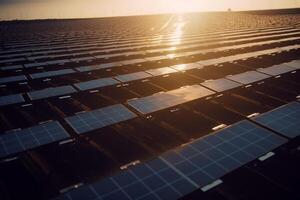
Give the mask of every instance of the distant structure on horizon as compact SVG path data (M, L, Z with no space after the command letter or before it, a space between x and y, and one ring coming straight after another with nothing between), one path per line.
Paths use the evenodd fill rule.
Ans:
M227 11L230 12L233 10L230 8L229 7Z

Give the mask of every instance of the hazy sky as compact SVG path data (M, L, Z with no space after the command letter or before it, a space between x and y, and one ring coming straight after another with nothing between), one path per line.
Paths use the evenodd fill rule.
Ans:
M0 19L26 19L39 18L37 19L46 18L77 18L96 17L111 16L134 15L158 13L179 12L204 11L226 10L229 8L236 10L267 9L281 8L300 7L300 0L0 0Z

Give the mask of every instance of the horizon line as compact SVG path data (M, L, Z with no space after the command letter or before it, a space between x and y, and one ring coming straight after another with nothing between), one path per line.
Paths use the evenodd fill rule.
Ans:
M79 20L98 19L116 18L127 17L133 17L146 16L165 15L183 14L210 13L227 13L252 12L271 11L290 10L295 10L300 9L300 7L292 7L288 8L284 8L264 9L259 9L239 10L229 10L231 8L228 8L228 10L216 10L203 11L181 12L168 12L154 13L136 14L122 15L118 15L90 17L75 17L55 18L37 18L17 19L19 18L13 19L3 19L3 21L0 17L0 22L4 22L23 21L32 21L61 20ZM299 13L300 15L300 10Z

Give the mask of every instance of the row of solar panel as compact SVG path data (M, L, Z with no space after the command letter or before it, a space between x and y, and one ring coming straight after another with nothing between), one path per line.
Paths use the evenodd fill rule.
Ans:
M121 65L126 64L140 64L148 61L152 62L157 61L168 59L172 59L180 57L189 56L193 56L204 53L210 52L210 50L200 50L202 51L183 52L185 53L172 54L165 56L161 56L149 57L142 59L127 60L124 64L122 61L118 62L108 63L100 65L89 67L77 67L76 70L80 72L84 72L89 71L103 69L121 66ZM72 69L62 69L64 70L59 70L43 72L38 73L30 74L31 79L36 79L50 77L58 76L75 73L77 72ZM246 45L238 45L230 47L222 48L217 48L212 51L213 52L217 52L231 49L230 50L243 48L247 46L253 46L249 44ZM290 38L286 39L282 39L282 40L287 41L293 40L296 38ZM276 40L275 40L270 43L277 43L282 41ZM279 47L276 52L280 51ZM299 46L295 46L296 50ZM300 39L300 36L299 38L296 39Z
M171 48L160 48L153 50L149 50L141 51L136 49L142 48L159 47L154 45L143 45L135 47L119 48L99 50L87 51L79 53L67 53L56 55L51 55L31 56L26 58L30 60L35 60L47 58L55 58L68 57L72 56L75 57L87 55L102 54L104 53L104 55L97 56L91 57L91 56L73 59L69 59L73 62L88 60L91 60L95 58L109 58L123 56L142 54L149 53L159 53L163 51L169 51L171 52L175 50L184 50L192 48L198 48L205 47L211 45L232 44L238 42L243 42L271 38L280 37L295 36L300 34L300 31L290 33L280 34L274 34L277 32L288 32L286 31L273 31L272 33L273 35L264 36L249 38L238 39L234 40L230 40L218 42L204 42L207 40L200 39L202 40L197 40L185 42L181 41L180 46L172 49L172 43L166 45L171 46ZM116 51L122 51L127 50L127 51L123 53L118 53L106 54L107 52ZM31 64L25 64L25 67L31 67ZM133 52L127 52L132 50L136 50ZM264 35L261 32L260 35ZM226 39L225 37L221 39Z
M47 144L68 138L69 135L60 124L61 123L54 121L56 122L47 122L30 128L8 131L0 135L0 157L4 157L43 145ZM110 106L89 112L77 114L77 115L65 118L66 122L79 134L84 133L131 119L138 116L119 103L116 105ZM294 102L257 117L254 120L290 138L296 137L300 134L299 130L300 126L300 103ZM187 88L182 89L188 89L192 95L188 96L185 91L171 91L171 94L175 93L176 98L172 97L170 101L172 106L177 103L181 103L189 101L199 97L199 95L205 96L213 93L213 92L200 86L191 86ZM186 97L186 99L182 100L182 96Z
M189 86L175 90L146 97L139 99L128 101L128 104L140 112L144 114L153 112L188 102L197 99L201 98L206 97L215 93L211 90L205 88L199 85L192 85L194 86ZM88 112L78 114L74 116L68 117L64 120L79 134L85 133L94 130L107 126L131 119L137 117L137 116L122 105L118 104L118 105L111 106ZM247 84L258 81L262 80L269 77L269 76L253 71L237 75L230 77L235 81L239 80L245 82L240 84L226 79L222 79L206 82L205 86L213 89L220 92L237 87L241 86L243 84ZM11 149L7 152L13 152Z
M226 62L231 62L235 60L243 59L247 59L247 58L280 52L284 50L298 49L300 45L292 45L294 46L290 46L266 50L247 53L231 56L224 57L220 58L201 61L197 62L203 66L218 64ZM64 70L60 70L44 72L32 74L30 75L32 79L42 78L70 74L75 73L75 71L71 69L62 69ZM109 68L118 66L118 64L116 63L106 63L108 64L98 65L100 66L82 67L77 68L75 69L81 72ZM22 75L7 77L0 78L0 84L2 84L20 81L25 81L27 80L26 76ZM135 59L130 61L130 60L126 61L127 64L133 64L133 63L137 64L144 61L143 59ZM188 70L186 69L182 69L183 65L179 65L178 67L177 65L178 70ZM151 73L151 70L148 71ZM173 67L175 69L176 69L176 65L175 68ZM166 69L168 68L163 68Z
M23 51L31 51L27 53L12 54L4 55L0 55L0 58L6 58L9 56L32 56L40 54L62 53L67 51L71 51L86 50L92 49L101 45L102 49L104 46L108 51L119 50L126 50L127 48L132 49L127 46L129 42L131 46L134 45L140 45L133 48L144 47L144 45L149 45L149 43L160 43L169 42L177 38L173 36L169 38L167 34L163 39L160 37L156 38L150 37L152 38L150 41L146 39L140 39L139 42L127 41L123 42L124 44L117 42L113 40L116 45L110 46L105 45L112 45L112 43L107 43L103 42L103 39L98 39L98 41L94 41L92 42L89 40L84 43L83 46L81 41L79 45L74 46L70 45L67 46L63 45L55 46L55 43L51 43L51 49L48 45L50 41L46 42L46 47L42 48L33 48L33 44L30 45L30 49L20 49L16 50L17 47L14 47L14 50L7 50L0 53L0 54L7 53L15 53ZM202 34L195 34L187 36L185 35L183 39L188 41L188 39L192 40L196 38L207 37L206 40L211 37L225 37L225 38L231 35L238 35L239 38L241 34L249 33L251 37L251 32L255 36L257 32L261 32L262 35L263 32L278 33L288 31L298 31L292 27L271 28L267 28L254 30L252 29L248 29L237 31L232 32L232 31L226 33L226 31L222 32L217 32ZM275 32L269 32L273 30ZM138 38L133 38L136 40ZM153 44L149 46L154 46ZM38 43L39 45L42 43ZM33 52L38 51L40 52Z
M89 60L98 59L109 58L121 56L137 55L139 54L152 53L164 51L172 51L176 49L173 48L169 48L165 49L161 49L146 51L141 51L120 53L108 54L103 55L99 56L93 56L95 57L90 56L73 59L54 60L45 62L25 64L24 66L27 68L34 67L40 67L55 64L63 64L73 62L85 61ZM232 40L217 42L204 43L195 45L195 44L185 46L181 47L177 47L176 50L186 50L184 49L194 48L207 47L208 45L225 44L233 44L237 42L248 41L270 38L298 35L300 34L300 32L293 32L291 33L265 36L250 38ZM90 54L88 51L83 53L71 54L61 54L57 56L53 56L45 55L40 58L57 58L71 56L78 56L86 54ZM247 45L238 45L232 49L247 47L257 45L269 44L269 42L275 42L271 40L272 41L266 41L255 43L251 43ZM197 53L205 53L217 51L222 51L227 50L232 48L229 47L225 47L221 48L216 48L209 50L203 50ZM277 40L277 42L290 41L288 40L297 39L296 37L290 39L286 38L281 40ZM1 70L8 70L16 66L6 66ZM16 61L21 61L22 58L16 58ZM161 59L166 59L166 57L162 57ZM156 59L152 58L151 60ZM12 61L11 59L8 61ZM107 50L104 51L107 52ZM262 33L257 33L260 34Z
M80 38L72 37L73 42L78 45L60 45L63 44L68 44L72 41L64 39L57 44L55 42L51 42L51 47L48 46L49 40L45 38L45 42L35 40L30 43L26 43L26 41L22 40L19 45L9 45L7 42L3 45L7 48L12 48L15 50L9 50L3 51L10 53L23 51L42 50L56 50L55 48L59 49L64 48L72 49L73 47L78 48L83 48L90 47L85 44L91 45L89 46L110 45L115 44L119 45L126 44L131 43L129 44L134 44L137 42L156 42L167 41L171 38L176 38L172 33L170 34L161 34L154 36L148 36L130 37L126 36L126 38L117 38L105 39L100 37L102 36L97 36L92 39L88 38L84 40ZM232 31L231 29L227 30L208 32L204 32L195 34L185 34L184 37L192 37L190 38L201 36L209 36L214 35L221 36L225 36L229 34L240 34L253 32L260 32L274 30L294 30L294 27L288 26L283 27L267 27L252 29L241 29ZM22 47L30 46L30 48L22 48ZM85 45L81 45L83 41ZM102 42L99 45L98 42ZM2 51L0 54L4 53Z
M85 82L74 84L75 87L82 91L114 85L120 84L119 80L124 83L126 82L148 78L154 76L158 76L173 73L180 71L184 71L193 69L198 68L206 64L209 65L219 64L225 62L231 62L235 60L237 56L231 56L220 59L216 59L205 61L201 61L202 65L195 63L185 64L149 70L145 72L139 72L117 76L113 78L103 78ZM265 74L263 74L252 72L248 72L241 74L230 76L226 78L243 84L247 84L270 77L266 75L275 76L292 71L300 68L300 64L299 60L290 62L266 68L258 69L257 71ZM40 90L29 92L27 94L31 100L37 100L52 97L63 95L72 94L78 91L72 87L67 85L53 88L47 88ZM217 92L221 92L228 89L232 89L229 87L238 87L240 84L231 82L225 79L219 79L221 80L207 81L200 84L211 89ZM23 103L25 100L21 94L15 94L0 97L0 106L9 105L19 103ZM248 58L248 54L244 55L242 54L237 57L240 59ZM263 55L261 54L255 54L254 56ZM251 52L250 54L252 57L253 55Z
M219 179L228 173L267 153L287 142L288 140L247 120L242 121L222 130L200 139L196 140L185 146L165 153L157 158L138 165L94 183L77 188L60 196L55 199L65 199L72 200L85 198L106 200L104 199L168 199L168 200L180 198L200 188L204 190L206 185L210 184ZM300 121L300 102L293 102L259 116L254 119L256 121L279 133L288 137L292 137L299 136Z

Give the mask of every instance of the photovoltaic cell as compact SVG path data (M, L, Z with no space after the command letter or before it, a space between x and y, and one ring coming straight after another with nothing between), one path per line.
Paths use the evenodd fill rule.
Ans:
M102 79L98 79L84 82L82 82L74 84L75 87L82 91L98 88L104 87L107 86L115 85L119 83L120 82L116 80L111 78L100 78Z
M24 129L14 130L5 132L5 133L0 135L0 158L8 156L24 151L40 146L61 140L65 139L69 137L69 135L64 129L59 122L55 121L51 121L53 122L48 122L35 126Z
M121 75L114 77L118 80L122 82L127 82L137 80L143 79L151 77L151 75L147 73L143 72L135 72L137 73L133 73Z
M69 94L77 92L72 86L62 86L60 87L55 87L47 88L40 90L29 92L27 93L31 100L35 100L47 98L52 97Z
M276 135L271 132L245 120L241 122L207 137L195 141L181 148L165 153L157 158L135 166L92 184L80 187L78 189L65 193L56 199L63 199L74 200L83 198L98 199L158 199L175 200L209 184L235 169L249 162L286 142L284 138Z
M10 105L13 104L25 102L24 98L23 98L22 94L12 94L14 95L0 96L0 106Z
M146 114L171 107L197 99L211 95L216 93L199 85L193 85L191 86L183 87L178 89L162 93L158 93L151 96L136 99L130 100L129 99L128 104L143 114Z
M237 83L227 79L223 78L219 79L213 80L210 80L206 81L200 84L202 85L217 92L221 92L235 88L242 86L242 84Z
M248 84L252 83L266 79L270 77L271 76L267 75L254 71L249 71L247 72L246 72L239 74L227 76L226 78L243 84Z
M76 133L80 134L84 133L97 129L114 124L131 119L136 117L136 115L121 104L117 104L115 105L106 107L95 110L88 112L81 113L70 117L65 118L65 119L70 126L76 131Z
M41 78L50 77L62 75L75 73L75 71L71 69L64 69L62 70L50 71L38 73L30 74L30 76L32 79L36 79Z
M275 76L290 72L295 70L295 69L284 64L280 64L282 65L277 65L265 68L263 68L257 69L257 71L273 76Z
M28 79L23 75L19 75L17 76L13 76L0 78L0 84L2 84L21 81L25 81Z
M300 135L300 103L296 102L292 102L288 104L283 106L276 109L260 115L252 119L261 124L290 138L294 138Z

